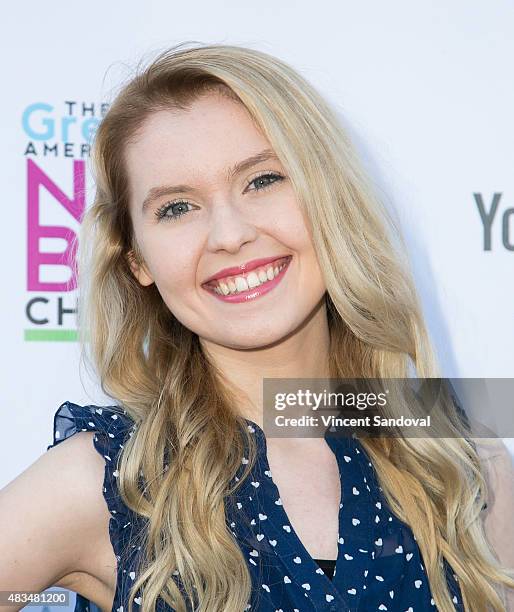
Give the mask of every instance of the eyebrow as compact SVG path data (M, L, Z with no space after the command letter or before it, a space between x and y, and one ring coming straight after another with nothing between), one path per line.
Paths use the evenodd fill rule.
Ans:
M270 160L274 160L278 161L278 157L272 149L265 149L259 153L237 163L228 169L225 174L227 182L237 175L259 163ZM142 213L144 214L153 202L160 197L172 195L179 193L189 192L192 193L198 190L190 185L181 184L179 185L166 185L151 188L144 200L142 206Z

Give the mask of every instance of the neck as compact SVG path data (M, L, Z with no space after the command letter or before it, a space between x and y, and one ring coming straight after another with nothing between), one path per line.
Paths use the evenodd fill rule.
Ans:
M202 348L220 371L235 393L238 401L237 408L238 413L262 426L263 420L263 378L329 378L329 330L325 302L324 298L307 320L296 330L276 343L256 349L238 350L200 339Z

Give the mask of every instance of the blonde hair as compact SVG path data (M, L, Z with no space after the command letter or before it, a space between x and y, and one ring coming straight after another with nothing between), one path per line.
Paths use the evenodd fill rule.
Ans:
M248 604L252 584L244 556L225 522L225 502L254 466L256 448L243 418L234 411L235 399L222 374L201 350L198 336L173 317L154 284L144 287L136 281L129 265L130 258L143 262L134 237L128 206L128 181L122 152L152 112L169 108L186 109L197 96L216 91L244 105L284 165L310 230L327 288L325 298L330 331L330 366L333 377L408 378L411 366L421 378L439 376L418 300L403 252L399 229L374 192L335 113L309 83L284 62L258 50L226 45L198 45L187 48L188 43L168 49L132 78L120 91L97 130L92 155L97 197L82 219L78 253L79 301L78 318L83 358L88 349L103 390L121 404L138 425L120 455L118 484L124 504L145 519L145 528L138 535L142 543L140 572L129 594L129 612L140 589L142 612L153 610L159 596L179 612L186 611L186 597L202 612L239 612ZM514 580L498 562L486 541L479 514L487 492L476 449L464 437L409 439L394 437L362 439L392 511L412 528L423 557L435 604L441 612L454 610L443 569L443 557L450 563L459 581L466 609L505 611L494 584L514 586ZM233 485L245 448L250 458L242 479ZM181 590L172 575L180 575Z

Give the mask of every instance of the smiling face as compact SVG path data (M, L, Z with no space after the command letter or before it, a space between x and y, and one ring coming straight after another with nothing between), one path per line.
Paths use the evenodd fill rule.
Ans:
M144 266L131 262L132 272L143 286L154 282L168 308L179 321L205 341L240 349L264 347L281 339L301 326L318 305L326 290L311 240L291 184L282 165L274 154L267 140L256 127L243 105L216 93L207 93L196 99L187 111L164 110L155 112L146 120L136 140L127 146L125 157L130 189L130 209L136 240L144 260ZM205 284L219 274L223 277Z

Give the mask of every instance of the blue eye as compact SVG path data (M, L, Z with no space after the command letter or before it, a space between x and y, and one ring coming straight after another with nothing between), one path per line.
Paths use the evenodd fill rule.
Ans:
M166 221L177 220L191 210L190 203L184 200L178 200L173 202L169 202L160 207L155 213L158 221L162 220ZM252 179L247 186L247 190L249 185L255 184L255 188L248 191L261 191L270 187L275 183L284 179L282 175L270 172L266 172ZM169 215L167 214L170 209L173 214Z
M158 209L155 214L158 220L176 220L189 211L183 209L190 205L187 201L180 200L172 203L167 203ZM168 209L175 213L172 215L167 215Z
M274 173L269 173L269 172L260 175L253 179L249 184L255 184L261 180L261 187L255 187L255 191L261 191L266 188L271 186L274 183L283 180L284 176ZM265 181L269 179L275 179L271 183L269 182L263 185L262 186L262 181Z

